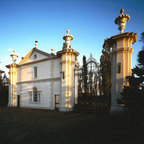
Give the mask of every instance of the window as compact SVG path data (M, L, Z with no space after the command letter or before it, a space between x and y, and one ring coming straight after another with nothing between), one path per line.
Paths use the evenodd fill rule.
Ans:
M65 79L65 74L63 70L62 75L63 79Z
M39 102L40 102L40 91L37 91L37 88L35 86L32 91L32 102L36 102L34 103Z
M33 101L36 102L37 102L38 99L37 96L38 95L37 90L35 87L33 90Z
M121 63L118 63L118 73L121 73Z
M59 95L55 95L55 109L59 109Z
M34 59L38 58L37 57L36 53L34 56Z
M37 78L37 67L34 67L34 78Z

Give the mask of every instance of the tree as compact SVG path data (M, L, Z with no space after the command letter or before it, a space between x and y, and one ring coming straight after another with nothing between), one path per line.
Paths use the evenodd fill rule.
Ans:
M102 96L102 87L101 78L99 76L99 95Z
M87 93L87 67L86 60L86 56L83 56L83 66L82 73L83 81L84 93Z
M97 95L97 86L98 88L97 83L97 75L95 75L94 80L94 89L95 93L94 91L95 95L96 97Z
M82 96L82 81L80 77L78 80L78 96Z
M3 71L0 70L0 101L2 96L3 83L2 75Z
M5 106L7 105L8 101L8 86L5 80L4 82L5 78L4 80L5 76L5 74L4 71L1 71L0 69L0 105ZM4 76L2 75L3 73L4 75Z
M141 35L140 41L144 44L144 32L142 32ZM144 45L143 46L142 48L144 49Z
M101 70L100 70L102 78L102 87L103 95L107 96L111 96L111 52L110 47L112 46L109 46L109 40L106 39L103 46L102 54L100 60L100 64Z
M139 51L138 56L138 62L137 66L135 66L132 70L132 76L128 76L127 79L129 83L129 86L125 86L122 92L122 97L119 101L125 105L125 107L128 107L128 111L131 117L132 116L133 116L138 119L142 119L139 117L142 115L144 108L143 101L144 103L144 46L143 46L141 51ZM140 41L142 41L144 45L144 31L141 35L141 37Z

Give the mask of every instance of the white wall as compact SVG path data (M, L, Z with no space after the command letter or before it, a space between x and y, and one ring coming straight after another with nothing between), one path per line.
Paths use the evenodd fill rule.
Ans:
M53 109L55 108L55 96L56 94L60 94L60 81L54 81L53 86L54 87L53 90L54 90L52 93L51 84L52 84L51 81L47 81L45 82L41 82L25 84L18 85L19 88L21 89L20 94L20 107L38 108L42 108ZM31 102L31 96L32 98L31 92L33 87L37 87L37 90L40 91L40 102L37 103Z
M60 58L58 59L50 59L46 61L40 62L33 64L25 65L18 68L18 87L17 92L18 90L18 95L20 95L20 107L39 108L54 109L55 107L55 95L58 94L60 95L60 89L61 83L60 79L61 75L61 71ZM40 90L40 102L36 103L31 102L31 92L34 86L35 87L36 87L39 92ZM33 67L34 67L37 66L38 71L37 75L38 74L37 78L34 78L33 75Z
M27 81L34 80L34 73L33 68L37 66L38 73L36 74L38 74L37 79L44 79L53 78L51 77L55 78L60 77L61 73L60 74L61 70L60 59L52 59L45 61L32 64L22 66L18 68L18 82Z

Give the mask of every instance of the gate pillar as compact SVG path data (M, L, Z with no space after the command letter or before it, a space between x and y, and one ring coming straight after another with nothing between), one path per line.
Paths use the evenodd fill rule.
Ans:
M74 107L76 90L75 90L77 83L75 77L75 70L77 62L77 57L79 54L78 52L71 48L71 40L73 40L73 36L69 34L69 30L67 30L67 34L62 38L66 41L65 42L63 45L63 49L57 53L57 54L61 56L61 88L60 99L59 110L62 111L72 111Z
M129 15L125 14L124 16L124 9L123 9L119 12L121 12L120 16L116 18L115 23L119 25L119 28L118 28L121 32L120 34L113 36L110 38L112 45L112 71L111 80L112 78L111 84L112 82L111 91L111 106L110 113L121 112L124 110L124 106L117 103L117 100L121 98L121 93L124 86L128 86L129 83L128 82L126 78L126 77L131 75L131 58L133 51L132 44L134 44L137 40L137 34L132 32L133 33L123 33L124 28L125 30L126 22L128 22L130 18Z
M10 78L9 91L8 106L9 107L17 107L17 103L18 105L17 100L18 102L17 95L17 64L15 62L18 56L18 55L15 54L15 50L14 52L11 56L13 61L13 63L5 67L9 68L9 73L10 75L9 80Z

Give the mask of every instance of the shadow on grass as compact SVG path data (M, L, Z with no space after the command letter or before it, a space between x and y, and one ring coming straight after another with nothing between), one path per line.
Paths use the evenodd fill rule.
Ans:
M110 116L108 112L80 112L76 111L68 112L64 112L45 110L34 109L14 108L6 108L2 107L4 108L0 108L0 134L1 142L5 144L6 143L20 143L18 144L31 143L29 144L37 143L61 144L70 143L68 144L77 143L81 144L94 143L98 143L96 142L103 143L115 143L117 144L137 142L140 140L141 136L136 134L137 133L129 121L128 115L117 115Z

